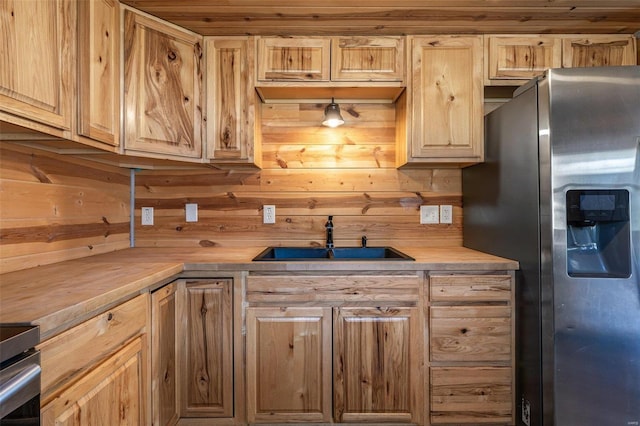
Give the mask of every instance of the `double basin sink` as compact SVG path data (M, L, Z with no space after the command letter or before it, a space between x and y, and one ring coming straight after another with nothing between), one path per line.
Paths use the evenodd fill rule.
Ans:
M414 261L415 259L391 247L342 247L332 248L310 247L269 247L254 258L253 261L348 261L402 260Z

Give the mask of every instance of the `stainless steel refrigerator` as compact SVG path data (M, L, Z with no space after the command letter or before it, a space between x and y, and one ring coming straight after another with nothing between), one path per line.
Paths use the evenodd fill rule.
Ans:
M516 424L571 426L631 426L640 424L640 66L555 69L517 89L512 99L485 117L486 162L463 169L464 246L518 260L520 265L516 281Z

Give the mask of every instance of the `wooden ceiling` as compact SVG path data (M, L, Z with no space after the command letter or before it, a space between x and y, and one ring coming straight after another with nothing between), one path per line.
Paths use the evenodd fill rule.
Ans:
M203 35L352 35L474 33L634 33L640 30L640 0L120 0L126 4Z

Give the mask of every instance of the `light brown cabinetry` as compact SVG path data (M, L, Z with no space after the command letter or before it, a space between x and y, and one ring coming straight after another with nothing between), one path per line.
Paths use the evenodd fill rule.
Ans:
M178 373L177 375L178 347L179 342L178 335L177 296L177 282L172 282L152 293L151 298L151 408L151 420L153 425L174 425L179 420L177 387Z
M260 151L259 132L260 110L254 86L255 60L254 37L221 38L205 37L206 67L207 71L206 78L207 107L206 128L206 158L217 164L244 165L260 165L262 156Z
M385 307L351 308L335 308L334 320L334 408L336 422L377 422L410 423L417 420L413 399L421 385L416 381L420 376L420 348L417 344L422 330L418 316L418 309L414 307Z
M423 387L422 362L423 332L419 302L421 275L408 273L369 275L250 275L247 280L247 349L247 402L249 422L364 422L421 423Z
M258 60L257 75L258 81L330 81L330 39L319 37L257 37L257 56Z
M71 425L134 424L146 424L148 389L148 361L147 330L149 295L143 294L82 323L40 344L42 372L42 425L60 424Z
M482 36L416 36L409 38L411 48L410 59L411 70L407 90L397 103L397 138L398 148L396 156L398 166L411 165L423 163L442 163L462 164L483 161L483 123L482 118L483 96L482 73Z
M626 34L610 35L484 35L484 57L485 61L484 78L484 85L505 85L518 86L543 73L548 68L560 68L632 65L636 65L636 41L633 35Z
M286 307L259 307L247 309L247 375L248 421L272 423L285 422L328 422L331 418L331 308L323 307Z
M203 70L202 37L177 27L125 8L124 14L124 148L127 153L164 158L190 159L200 161L202 154L202 74Z
M429 335L430 391L430 419L432 424L479 424L486 423L511 425L514 421L514 346L513 279L512 275L493 274L489 275L472 274L430 273Z
M564 36L562 40L563 46L563 54L562 67L568 67L620 66L625 65L636 65L637 61L636 50L636 46L637 41L633 35L629 34L627 35L600 35L578 36Z
M179 300L178 317L180 321L177 344L181 354L179 379L180 397L180 417L217 417L232 418L234 413L233 322L233 306L232 299L233 279L187 279L178 281L178 296Z
M73 62L74 58L75 34L73 27L75 23L76 5L75 0L55 0L39 2L33 2L18 0L7 0L0 3L0 16L2 16L2 37L0 44L3 59L0 63L0 118L16 124L28 126L32 123L36 123L65 131L58 134L70 137L74 83ZM46 128L36 126L37 130Z
M404 37L369 37L356 36L352 37L333 37L331 43L331 80L336 81L404 81Z
M78 1L78 135L115 147L119 146L120 122L120 76L119 9L117 0Z

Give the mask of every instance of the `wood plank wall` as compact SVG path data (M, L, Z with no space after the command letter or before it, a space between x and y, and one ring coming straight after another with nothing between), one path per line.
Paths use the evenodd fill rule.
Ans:
M366 235L370 245L415 246L458 246L462 243L461 173L458 169L395 170L395 106L383 104L351 104L341 105L346 124L336 130L320 126L325 104L262 104L263 169L259 171L143 171L136 174L136 205L135 246L140 247L260 246L275 245L325 245L325 223L328 215L334 215L334 233L336 246L359 245L362 236ZM419 225L419 206L423 205L450 204L454 206L454 224ZM154 226L140 226L140 209L143 205L155 208ZM199 207L199 222L185 223L184 203L197 203ZM276 205L276 224L262 224L262 207L266 204Z
M129 247L130 195L129 170L86 161L2 142L0 146L0 273L8 272L51 263L97 254Z

